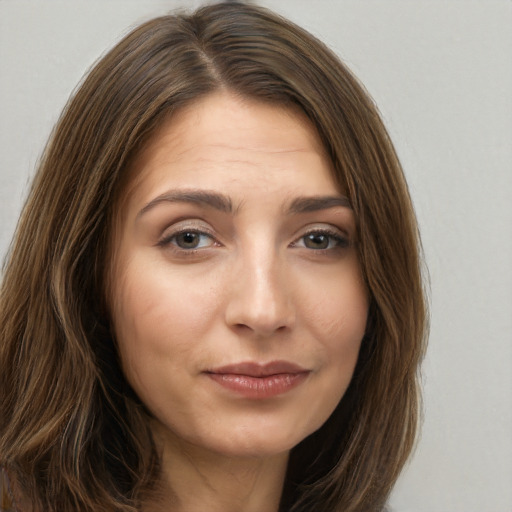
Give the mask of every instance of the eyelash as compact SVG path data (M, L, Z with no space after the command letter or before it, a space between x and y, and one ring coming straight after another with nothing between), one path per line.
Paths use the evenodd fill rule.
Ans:
M326 253L326 252L338 249L345 249L349 247L350 243L349 239L338 231L325 228L313 228L307 232L302 235L299 239L291 244L292 246L296 246L298 242L304 240L309 236L319 236L328 237L329 241L329 246L326 248L316 248L316 249L304 247L318 253ZM333 242L333 246L331 246L331 242Z
M166 248L172 245L174 251L179 252L185 255L194 255L199 251L215 245L216 241L213 235L206 231L194 227L183 229L168 235L161 239L156 245ZM300 247L311 250L318 254L326 254L335 250L347 249L350 245L349 239L338 231L322 228L310 229L295 241L290 244L291 247ZM188 234L208 237L212 243L205 247L198 247L184 248L179 246L176 242L177 237ZM328 237L329 241L327 248L312 248L306 246L306 239L311 236L322 237ZM302 241L305 243L301 246L297 245Z
M157 245L161 247L169 247L170 245L174 245L174 250L179 251L183 253L189 254L193 254L199 250L203 249L202 247L196 248L187 248L179 247L177 243L173 243L180 235L193 234L193 235L204 236L208 237L212 241L212 245L215 245L215 240L212 234L200 229L196 228L185 228L166 236L159 241Z

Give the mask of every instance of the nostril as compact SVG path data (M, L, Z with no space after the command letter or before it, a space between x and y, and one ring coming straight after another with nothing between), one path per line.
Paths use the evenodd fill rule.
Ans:
M268 337L278 332L280 333L292 327L295 319L295 313L290 293L283 281L283 275L277 275L277 267L275 263L264 269L260 268L262 260L267 260L261 256L250 268L257 267L251 272L247 272L247 265L237 273L238 279L234 278L229 298L226 305L225 318L227 325L241 334L249 332L258 337Z
M270 338L278 333L282 334L291 326L281 323L276 325L276 322L267 322L257 321L253 320L246 323L239 322L231 325L232 329L241 335L248 335L260 338Z
M242 330L252 330L248 325L241 323L240 323L233 326L235 329Z

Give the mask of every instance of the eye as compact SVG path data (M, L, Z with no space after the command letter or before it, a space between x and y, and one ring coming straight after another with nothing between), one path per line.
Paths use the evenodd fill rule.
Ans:
M328 249L332 241L330 236L323 233L311 233L303 237L304 244L307 248L314 249Z
M309 249L323 251L333 249L345 248L349 246L349 240L339 232L334 230L324 229L316 229L308 232L291 245L295 247L303 247Z
M176 233L174 233L166 237L159 242L159 246L164 246L173 245L177 248L183 250L194 250L209 247L215 244L213 237L207 233L191 229L187 229Z

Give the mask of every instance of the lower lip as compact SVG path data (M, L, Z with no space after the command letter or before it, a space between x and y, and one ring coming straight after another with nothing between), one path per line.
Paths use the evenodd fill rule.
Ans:
M280 395L292 390L302 383L307 377L310 372L302 372L300 373L288 373L257 377L235 374L227 374L207 373L208 376L223 387L240 395L246 398L255 399L265 399Z

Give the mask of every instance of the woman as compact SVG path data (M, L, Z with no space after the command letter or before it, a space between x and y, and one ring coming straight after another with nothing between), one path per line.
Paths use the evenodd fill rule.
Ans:
M232 2L204 7L193 14L159 17L136 28L95 66L68 104L49 143L18 227L5 270L2 291L0 461L11 482L5 489L16 510L145 511L217 510L256 511L380 511L414 444L418 419L417 369L424 349L425 316L416 221L399 163L372 100L341 62L309 33L264 9Z

